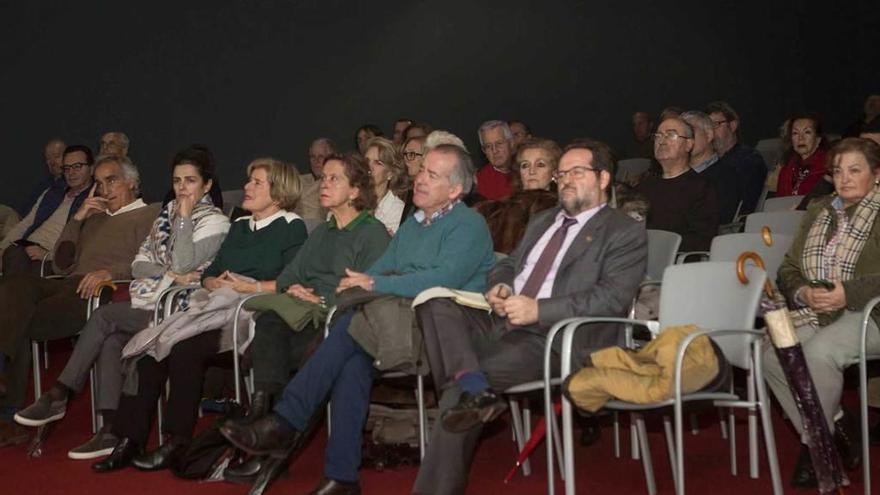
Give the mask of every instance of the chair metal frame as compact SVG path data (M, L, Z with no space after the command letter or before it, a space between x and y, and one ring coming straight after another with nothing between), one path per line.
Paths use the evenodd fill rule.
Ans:
M860 340L860 351L858 364L859 368L860 406L860 421L862 449L862 464L864 495L871 495L871 477L870 446L868 416L867 379L867 360L880 360L880 354L867 355L867 334L869 319L874 308L880 305L880 297L875 297L869 301L863 311Z
M674 429L666 422L666 429L670 459L673 466L673 478L677 494L684 494L683 423L683 402L711 400L718 407L760 408L765 442L774 494L782 494L782 489L772 424L769 411L770 403L763 377L761 358L761 342L764 332L750 329L701 329L684 339L677 350L674 382L672 399L652 404L633 404L621 401L610 401L605 408L639 412L672 406L674 413ZM733 392L701 392L684 395L681 390L681 364L686 348L700 335L706 335L711 338L738 335L746 337L741 344L749 348L742 351L749 356L754 374L757 400L743 400ZM548 334L544 357L545 405L548 414L552 414L550 400L552 371L551 367L552 343L558 333L562 331L562 349L559 376L564 379L571 373L572 344L575 332L591 324L604 323L636 324L659 328L660 322L635 320L627 318L584 317L567 319L555 325ZM572 433L572 404L564 397L562 403L562 430L564 463L566 475L565 486L567 495L575 494L574 455ZM637 428L649 493L656 493L648 443L643 420L637 416ZM757 310L757 301L766 276L762 271L753 268L750 272L749 289L754 292L755 308L749 311ZM547 464L553 465L553 448L548 437ZM548 493L553 495L554 487L552 477L548 477Z

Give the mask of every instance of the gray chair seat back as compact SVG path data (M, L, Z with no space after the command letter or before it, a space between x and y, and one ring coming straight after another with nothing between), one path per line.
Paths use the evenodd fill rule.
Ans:
M772 212L760 212L751 214L746 217L744 233L760 233L763 227L766 226L770 228L772 234L778 234L795 235L799 228L805 213L804 211L776 211Z
M243 190L239 189L240 190L234 190L222 191L221 195L222 195L224 205L223 210L225 214L230 215L235 207L239 207L242 203L244 194Z
M647 229L648 255L648 260L647 264L646 277L651 280L662 280L664 271L669 266L673 264L681 242L681 236L677 233L661 230Z
M620 160L617 164L617 168L615 176L615 180L618 182L622 182L640 175L649 170L651 164L651 160L646 158L633 158L631 159Z
M749 281L744 285L737 279L735 262L710 262L673 265L664 272L663 289L660 294L659 319L661 330L670 326L693 324L706 329L753 329L766 275L764 271L749 263L745 271ZM748 343L750 336L731 335L713 339L723 351L730 364L745 369L751 368Z
M800 204L804 197L803 195L796 195L792 196L787 196L765 199L763 206L761 211L767 212L778 211L784 211L793 210Z
M767 246L764 242L761 234L751 233L737 233L718 236L714 237L711 245L709 261L722 261L735 262L742 252L752 251L758 253L764 262L767 276L770 280L775 281L778 269L793 240L793 236L782 234L772 234L773 246Z

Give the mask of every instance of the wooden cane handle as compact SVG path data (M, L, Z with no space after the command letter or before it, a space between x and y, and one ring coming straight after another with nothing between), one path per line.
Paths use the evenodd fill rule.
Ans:
M763 241L765 245L769 247L773 246L773 239L772 235L771 230L768 226L763 226L761 232Z
M743 284L747 284L749 281L745 273L745 264L747 260L751 260L759 267L763 270L766 270L764 263L760 255L753 251L749 251L741 254L738 258L736 264L736 271L738 280ZM768 297L773 297L773 288L769 279L766 279L764 289Z
M102 281L95 287L94 294L95 297L99 297L103 288L108 287L113 291L117 290L116 284L111 281Z

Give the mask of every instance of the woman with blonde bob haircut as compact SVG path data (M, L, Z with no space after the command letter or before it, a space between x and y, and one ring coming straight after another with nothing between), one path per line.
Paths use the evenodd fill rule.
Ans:
M281 210L292 211L301 197L302 187L300 176L295 167L271 158L257 158L248 165L247 170L248 177L251 177L255 170L263 170L270 185L269 195Z
M406 198L410 185L410 178L400 150L392 141L382 137L374 137L367 143L365 157L369 164L372 182L378 203L373 215L386 226L390 234L394 234L406 216L408 208L403 198Z

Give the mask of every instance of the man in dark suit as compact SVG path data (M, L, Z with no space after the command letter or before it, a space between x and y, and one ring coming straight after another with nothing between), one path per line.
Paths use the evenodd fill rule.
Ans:
M435 384L443 393L440 403L442 424L436 424L413 491L422 494L456 494L464 491L472 457L483 424L496 418L506 406L499 394L511 386L543 378L543 356L546 331L556 322L568 317L593 315L624 316L646 271L647 244L644 226L606 205L613 174L613 159L607 144L591 140L579 140L569 145L560 160L555 176L559 186L559 207L540 213L530 222L521 243L510 256L498 262L489 273L487 298L493 313L456 305L448 299L435 299L416 308ZM622 331L613 324L577 334L575 345L575 362L584 363L593 350L624 343Z

